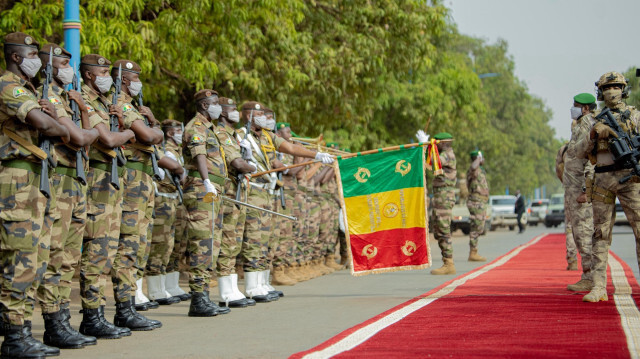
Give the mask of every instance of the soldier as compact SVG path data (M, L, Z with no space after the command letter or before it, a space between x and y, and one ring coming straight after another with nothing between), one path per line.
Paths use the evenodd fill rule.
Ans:
M232 98L219 97L219 103L222 108L218 124L215 129L215 133L224 151L226 164L231 179L225 183L224 192L227 197L243 200L248 189L245 176L256 170L256 165L251 161L252 155L252 149L247 140L236 141L234 126L239 122L240 118L236 103ZM220 295L223 300L219 303L228 307L244 307L255 305L255 300L246 298L238 288L238 275L235 271L236 259L242 248L242 231L237 231L238 220L246 215L246 207L225 203L222 207L223 216L222 237L219 256L216 265Z
M192 296L188 316L207 317L230 312L228 307L219 307L210 300L209 293L210 272L220 249L221 236L214 232L221 233L222 221L218 221L216 217L221 216L221 201L217 200L211 203L207 202L209 198L217 197L221 192L227 176L227 171L223 151L214 132L214 121L218 119L222 111L217 92L209 89L204 89L195 94L197 114L185 127L183 138L183 153L185 161L185 168L188 172L184 188L184 203L188 213L187 218L188 257L189 267L189 282ZM219 225L214 229L214 218Z
M484 168L482 166L484 163L484 158L482 154L478 149L469 153L472 161L466 177L469 196L467 202L467 206L470 213L470 239L469 243L470 247L470 253L467 261L486 261L486 258L478 254L478 237L483 233L485 221L487 204L489 197L489 188Z
M618 197L633 230L637 244L636 248L640 248L640 236L638 224L640 220L640 199L638 195L640 187L636 177L623 183L618 182L629 175L631 170L615 163L613 155L609 148L609 140L618 137L613 130L600 119L594 119L589 116L580 122L579 132L584 135L576 141L576 153L578 158L590 156L591 162L595 164L595 176L591 191L593 212L594 232L592 236L592 276L593 286L590 292L583 297L583 301L592 302L604 301L608 300L606 289L606 273L609 247L611 243L611 215L614 210L615 198ZM598 91L598 100L604 100L605 108L600 112L610 111L620 127L631 136L638 136L640 124L640 112L624 103L623 99L628 97L628 81L618 72L606 72L596 83Z
M4 41L5 62L7 69L0 80L0 121L2 129L0 136L0 194L0 229L2 240L0 251L0 263L3 273L0 279L0 300L5 338L0 349L2 357L38 357L59 355L59 349L45 345L33 338L31 331L31 317L35 300L35 292L46 270L49 253L50 235L45 233L45 216L50 208L55 205L55 191L51 191L49 199L39 191L42 161L48 161L51 155L55 161L55 152L47 153L39 148L37 141L39 134L54 138L59 137L67 144L70 139L69 131L56 121L56 111L48 100L37 100L35 88L29 81L36 76L42 64L38 56L39 44L32 36L17 32L6 35Z
M568 204L565 200L564 206L565 218L565 242L566 250L567 270L577 270L577 249L573 234L571 221L570 221ZM556 157L556 174L560 181L563 182L564 163L567 153L568 143L565 143L559 150Z
M110 131L110 115L116 117L122 123L122 109L112 104L105 96L110 90L113 80L109 74L111 62L99 54L88 54L81 59L80 72L83 79L82 94L89 118L89 127L97 130L99 134L98 142L91 146L89 152L89 167L87 173L87 218L84 230L82 252L80 267L80 294L82 299L83 317L79 330L83 334L106 339L114 339L131 335L130 329L115 326L104 318L106 275L111 271L113 260L117 251L122 211L122 187L120 179L124 171L124 167L119 167L117 177L120 183L118 187L111 184L111 163L118 155L112 148L118 148L135 136L132 130Z
M435 176L433 183L433 210L434 236L441 250L443 261L443 267L432 270L430 274L440 275L456 273L453 257L453 251L451 239L451 222L452 210L455 203L455 188L457 175L456 170L456 159L453 151L451 142L453 138L451 134L444 132L435 135L434 138L439 141L437 145L442 166L443 173Z
M165 169L161 174L163 178L159 181L153 183L155 192L154 207L154 216L152 228L152 233L145 275L147 279L148 297L162 305L174 304L182 300L167 291L167 267L174 247L176 212L180 202L178 189L172 178L173 174ZM180 122L173 120L166 120L161 123L165 139L162 149L164 156L178 162L182 166L184 162L179 150L182 143L183 130ZM171 289L179 288L177 277L171 279Z
M60 123L64 125L70 133L71 143L67 145L56 139L52 140L58 161L52 177L52 189L56 194L56 206L50 210L56 212L51 233L50 258L43 282L38 289L38 297L45 322L44 343L61 348L81 348L87 345L96 345L96 338L83 335L73 329L69 323L70 313L69 309L72 279L77 265L80 259L83 232L86 219L86 187L84 182L86 178L79 180L76 168L76 158L79 148L95 142L99 135L97 129L85 130L79 127L71 119L70 99L76 102L85 128L89 127L88 111L80 93L72 90L66 92L63 88L75 79L74 68L70 66L71 54L56 44L47 44L40 50L39 55L43 64L48 64L50 52L52 56L52 81L49 85L48 99L54 106ZM41 97L44 85L37 89ZM84 173L84 161L82 169Z

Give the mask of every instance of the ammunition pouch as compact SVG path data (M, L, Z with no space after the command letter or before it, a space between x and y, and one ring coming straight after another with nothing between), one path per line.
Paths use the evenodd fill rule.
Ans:
M592 195L591 197L592 201L603 202L601 203L609 204L613 204L615 203L615 199L616 197L614 193L610 191L600 187L593 185L592 188Z

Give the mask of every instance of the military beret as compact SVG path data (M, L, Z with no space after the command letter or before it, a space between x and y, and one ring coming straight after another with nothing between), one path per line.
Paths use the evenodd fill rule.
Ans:
M73 57L72 56L68 51L56 44L50 43L45 45L40 49L39 53L48 55L52 53L54 57L69 58Z
M133 73L140 74L141 70L141 67L136 63L132 61L124 59L121 59L114 62L112 71L121 67L123 72L124 71L125 71Z
M268 113L273 113L275 112L271 109L265 106L263 110L264 110L265 114Z
M182 127L182 123L178 121L170 119L165 119L167 120L162 121L161 126L163 129L167 128L171 128Z
M30 47L39 48L40 44L31 36L27 34L20 32L13 32L15 33L10 33L5 36L4 40L4 44L6 45L25 46Z
M279 131L279 129L283 129L289 127L290 129L290 124L285 122L278 122L276 125L276 127Z
M219 100L219 104L222 106L228 106L237 107L237 104L233 99L224 97L220 97Z
M336 142L328 142L327 144L326 142L326 147L335 148L339 148L339 144Z
M82 57L81 62L82 65L85 65L101 67L110 67L111 63L109 60L102 56L97 54L89 54Z
M585 105L594 103L597 101L596 100L595 96L589 93L581 93L573 97L575 102Z
M476 150L472 151L469 153L471 158L474 158L478 156L480 152L480 150Z
M292 130L290 131L292 136L295 137L301 137L299 136Z
M208 89L204 89L195 93L194 98L197 101L203 100L214 96L218 96L218 93L214 90Z
M440 140L453 139L453 136L450 134L446 132L442 132L435 135L434 134L434 138L437 140Z
M242 109L243 111L248 110L264 110L265 106L260 103L256 101L249 101L244 103L243 102Z

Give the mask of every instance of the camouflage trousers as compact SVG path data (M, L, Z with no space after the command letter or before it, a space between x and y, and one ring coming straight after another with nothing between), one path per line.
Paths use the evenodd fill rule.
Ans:
M278 250L279 241L280 237L280 230L279 221L280 217L273 215L269 215L271 232L268 241L268 249L267 262L268 268L271 268L273 261ZM277 191L276 194L270 194L271 206L271 210L277 212L281 212L283 211Z
M328 224L328 232L326 254L335 255L336 247L339 241L339 235L338 237L339 229L339 214L340 206L338 202L332 197L334 196L329 195L328 200L330 211L329 219Z
M467 202L467 206L470 213L469 222L470 220L470 230L469 235L470 239L469 244L471 249L477 249L478 245L478 240L479 236L483 233L484 229L486 213L487 203L486 201L480 201L469 199Z
M569 214L565 203L565 235L566 257L567 263L569 264L577 262L577 248L576 243L573 232L572 225L569 218Z
M453 188L443 187L435 187L433 199L431 203L433 210L434 237L437 241L443 258L453 258L453 251L451 237L451 228L452 210L455 203L455 196Z
M334 253L337 237L337 222L335 222L334 206L332 206L333 199L332 201L329 194L322 193L318 198L320 207L320 219L318 236L321 247L320 256L323 256Z
M296 244L293 232L294 221L278 216L273 216L276 222L276 226L279 228L278 235L275 241L274 252L273 267L290 266L295 262L294 252L296 248ZM294 216L295 192L294 188L284 188L285 204L285 208L281 208L280 197L276 196L275 201L278 206L278 212L290 216Z
M591 203L578 203L577 198L583 193L581 188L570 187L565 189L565 225L570 228L571 234L570 241L580 254L583 274L581 279L591 280L592 252L593 218L593 208ZM574 253L573 257L574 261L576 257Z
M39 174L24 169L0 167L0 264L2 271L0 294L0 303L2 307L2 316L4 321L16 325L23 325L25 320L31 320L35 303L35 292L44 275L47 265L50 236L50 228L45 228L53 223L46 223L45 217L50 217L47 211L48 206L55 201L55 190L51 194L51 199L47 200L39 191Z
M118 241L120 230L122 210L122 185L119 191L110 185L110 173L91 167L87 173L87 205L86 224L84 230L82 252L80 267L80 294L82 298L82 307L86 309L98 309L101 304L105 304L105 299L106 276L111 272L114 258L118 248Z
M308 215L307 206L307 198L305 190L302 186L298 185L295 190L294 200L293 215L298 218L298 221L294 222L292 228L295 241L294 253L293 255L297 263L303 263L309 260L306 255L305 250L309 244L309 242L306 231L306 223Z
M246 215L246 207L242 206L237 206L230 203L223 203L222 208L223 218L222 223L220 252L216 264L217 276L221 277L230 275L235 273L236 257L240 254L242 247L242 237L244 229L244 219ZM225 184L225 193L227 197L236 199L237 186L230 181ZM243 218L242 223L239 223L239 218Z
M38 297L43 313L54 313L69 305L70 301L72 279L80 260L83 234L86 220L86 187L73 177L59 174L54 172L51 177L52 181L52 189L56 194L56 208L59 215L55 218L51 232L50 257L42 283L38 289Z
M187 237L186 233L187 221L187 213L184 204L176 205L176 214L174 238L174 244L173 249L170 255L170 258L167 264L166 272L169 273L181 270L180 269L180 262L185 260L187 249Z
M122 184L123 189L122 212L122 219L118 247L113 263L111 276L116 303L128 302L137 289L136 281L138 269L144 268L143 258L147 247L149 227L152 219L154 200L153 180L150 175L142 171L129 168L125 168L124 177Z
M189 272L189 285L192 292L199 292L208 291L212 271L220 250L220 244L222 220L221 201L210 203L205 202L206 188L202 179L195 177L188 177L184 187L184 203L187 213L186 237L187 241L187 252ZM220 194L222 190L219 185L214 183L216 189Z
M308 260L318 259L322 254L322 246L319 239L320 216L321 218L320 208L321 208L318 196L315 192L313 188L307 188L307 211L308 215L306 220L307 232L307 239L309 246L303 250L305 250L305 257Z
M608 260L608 253L612 238L611 234L612 228L612 214L614 214L615 206L613 200L609 203L603 203L595 193L592 200L593 212L594 232L592 238L592 272L594 288L606 289L606 272ZM640 184L629 181L624 184L619 184L618 180L629 174L631 170L621 170L617 171L602 173L596 173L594 186L606 190L617 196L634 233L636 244L637 255L639 259L638 263L640 268L640 198L637 193L640 193Z
M271 233L271 215L265 212L250 208L247 208L244 228L242 249L241 254L244 271L249 272L268 270L268 250L269 240ZM253 186L251 186L250 193L247 199L249 204L270 210L272 205L271 196L267 190Z
M152 228L152 233L149 258L147 262L145 275L152 276L162 275L167 273L167 269L174 246L175 227L176 219L176 210L179 200L178 198L170 198L159 195L155 195L154 216Z

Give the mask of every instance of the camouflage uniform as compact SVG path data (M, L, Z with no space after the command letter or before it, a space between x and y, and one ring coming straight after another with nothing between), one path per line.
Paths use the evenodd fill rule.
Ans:
M81 184L76 178L76 151L65 145L59 139L52 142L58 161L52 177L52 191L56 192L56 214L51 233L50 258L43 282L38 289L38 297L43 313L54 313L69 306L71 291L71 282L81 254L82 240L86 218L86 186ZM52 83L49 89L49 100L54 106L59 118L72 116L68 98L63 89ZM42 86L38 92L42 94Z
M187 212L184 203L176 206L176 216L175 223L174 244L173 249L170 255L170 258L167 264L166 272L168 273L180 271L180 265L181 261L185 260L187 249L188 240L187 239Z
M307 181L305 189L307 197L307 208L306 231L306 236L308 245L305 249L306 257L309 261L318 259L320 255L321 250L318 246L319 241L318 237L320 221L320 206L315 189L315 181L313 177Z
M467 206L470 213L470 240L469 244L471 249L477 249L478 243L478 237L483 233L485 221L487 204L489 197L489 187L486 178L485 169L478 165L477 169L469 168L466 178L469 193L469 197L467 201Z
M570 216L570 211L569 204L567 201L567 190L565 187L565 201L564 205L565 219L565 241L566 251L567 269L577 268L577 252L576 241L574 238ZM567 156L568 142L559 149L556 158L556 174L562 183L563 181L563 176L565 163L564 163ZM575 125L575 123L572 123L572 130Z
M456 159L452 148L450 147L440 153L440 158L442 166L443 174L436 176L433 181L433 190L434 194L432 203L434 219L434 236L437 241L442 253L443 258L453 258L453 251L451 239L451 224L452 210L455 203L455 188L457 175L456 168Z
M297 221L293 221L280 217L273 217L277 218L277 224L279 228L279 235L276 253L273 264L274 267L285 266L292 266L296 261L295 255L296 247L296 239L294 236L294 227ZM283 214L295 217L294 208L297 204L295 201L295 194L297 183L295 176L284 174L282 175L283 191L285 198L285 208L278 210ZM293 165L293 156L284 154L281 154L280 159L285 166ZM280 203L280 199L277 195L276 202Z
M295 206L293 209L293 215L298 218L293 227L293 232L296 239L295 256L296 260L299 264L303 264L311 260L308 250L310 245L308 235L307 224L309 212L308 211L308 202L306 187L307 182L304 178L307 172L303 170L298 173L296 190L294 200L295 198Z
M204 202L204 198L207 193L206 188L196 166L196 155L202 155L206 157L209 179L219 193L221 193L227 174L225 162L219 141L214 132L213 124L206 119L202 114L198 113L185 127L183 138L183 154L188 175L184 188L184 202L187 213L187 247L189 270L189 285L193 292L209 291L209 282L211 278L212 264L215 263L219 252L222 233L222 214L220 201L214 201L213 204ZM214 232L214 214L216 226Z
M31 145L38 146L38 131L26 123L26 117L29 111L40 109L33 86L8 70L0 78L0 121L2 129L0 133L0 159L2 163L0 170L0 266L3 272L1 279L0 300L4 322L16 325L23 325L26 320L30 320L35 302L35 291L45 272L48 256L48 252L50 237L44 233L45 219L45 212L55 198L55 192L51 191L51 199L47 200L39 191L40 169L40 159L27 149L9 137L8 132L13 133Z
M89 168L87 172L87 217L83 237L82 253L80 267L80 294L82 298L82 307L86 309L96 309L105 304L105 297L106 275L111 271L115 255L118 247L122 210L122 182L119 191L110 184L110 167L112 156L108 154L111 149L104 148L100 143L96 143L89 149ZM82 85L82 91L83 99L87 106L91 128L95 128L98 124L102 123L109 128L108 101L105 97L95 92L88 85ZM118 178L124 173L124 168L119 168Z

